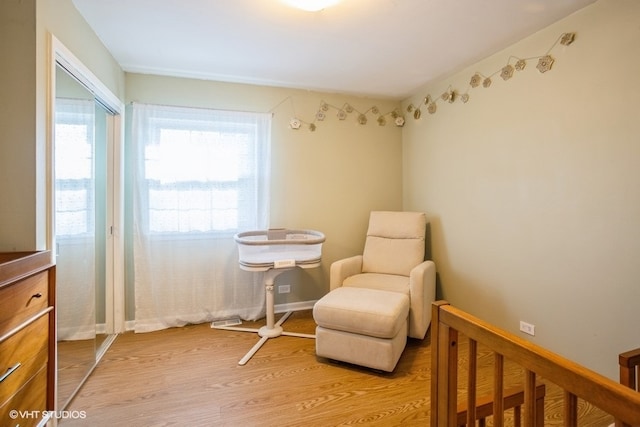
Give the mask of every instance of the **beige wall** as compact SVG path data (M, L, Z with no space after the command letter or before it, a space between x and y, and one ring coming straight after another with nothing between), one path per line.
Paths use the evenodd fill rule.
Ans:
M549 73L539 74L533 62L507 82L495 75L492 87L472 89L470 103L440 104L436 115L423 114L420 120L409 119L404 129L356 124L353 117L341 122L331 115L314 132L289 130L288 121L295 113L310 121L322 100L338 106L347 101L362 110L376 104L383 112L395 108L394 102L303 91L139 75L125 75L68 0L7 0L0 3L0 48L12 64L0 70L0 93L15 104L0 113L0 186L4 203L0 205L0 250L31 250L45 247L47 32L52 32L119 98L130 101L257 111L274 111L273 140L272 226L317 228L327 234L323 269L284 279L292 282L292 293L277 303L311 300L325 292L329 263L361 250L368 212L373 209L409 209L427 211L432 223L433 253L439 272L439 296L486 319L515 332L520 319L537 325L534 341L614 378L618 352L637 346L640 339L634 310L640 298L640 264L633 259L640 251L640 192L638 91L640 28L640 3L635 0L602 0L460 73L416 91L410 102L418 102L428 93L437 96L450 85L464 91L474 71L490 74L504 65L509 55L528 57L544 53L562 32L576 31L576 43L551 50L557 61Z
M0 97L3 101L0 111L0 191L2 198L0 205L0 251L46 249L47 218L46 195L47 183L46 160L47 112L49 60L48 47L49 33L53 34L83 62L112 92L122 98L124 86L124 73L73 6L71 0L3 0L0 4L0 53L4 60L0 72Z
M359 125L354 112L341 122L336 116L336 110L330 109L325 120L317 123L317 131L311 132L304 126L299 130L290 129L289 120L297 114L300 119L311 122L323 101L337 107L347 102L362 113L375 105L383 113L392 111L399 106L398 102L278 88L136 74L126 74L126 102L136 102L262 112L272 111L271 227L306 228L322 231L327 239L323 247L323 265L321 269L288 272L278 278L278 284L291 283L291 294L276 295L276 305L319 299L328 289L328 267L333 260L361 252L369 213L373 209L398 210L402 208L402 130L394 125L379 126L371 113L367 125Z
M544 54L563 32L576 32L576 40L571 46L556 46L551 52L556 60L551 71L541 75L536 69L537 59L507 82L495 75L491 87L471 89L469 103L439 103L436 115L423 114L421 120L410 120L403 130L404 164L404 208L426 211L432 220L433 252L439 275L439 296L478 316L516 332L521 319L537 326L533 341L617 380L617 353L639 346L638 307L640 296L640 204L640 81L640 25L640 3L636 0L602 0L451 77L422 88L407 102L417 103L428 93L437 97L451 85L464 93L475 71L488 75L505 65L510 55L527 58Z
M283 89L209 82L201 80L129 75L125 81L125 74L76 10L70 0L8 0L0 3L0 48L5 57L11 58L10 66L0 69L0 92L5 103L0 116L0 187L3 201L0 205L0 251L45 249L46 243L47 208L46 204L47 174L46 170L47 106L49 62L48 44L50 32L91 71L107 88L124 101L125 85L128 99L143 102L265 112L273 109L272 226L305 227L322 230L327 236L323 269L283 278L292 283L292 293L276 301L280 303L313 300L327 291L326 277L328 264L337 258L360 251L368 212L372 209L400 209L402 201L401 188L401 130L392 125L379 127L371 115L369 124L360 127L353 116L340 122L332 109L314 134L306 130L292 131L287 124L294 113L311 122L322 100L337 106L346 102L363 111L376 104L384 113L398 107L396 102Z
M52 34L67 48L116 96L122 100L124 99L125 75L119 65L76 9L71 0L38 0L38 60L40 65L41 58L46 58L48 33ZM41 75L47 70L40 70ZM41 67L45 68L46 64L42 63Z
M36 13L35 0L29 1L7 0L0 3L0 55L3 59L0 69L0 177L0 250L24 250L33 249L36 241L35 214L36 169L34 165L36 156L36 129L34 122L36 111L36 38L35 25Z

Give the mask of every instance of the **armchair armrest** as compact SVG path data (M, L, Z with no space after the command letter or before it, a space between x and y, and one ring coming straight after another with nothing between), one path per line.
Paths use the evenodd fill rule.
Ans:
M410 273L409 284L411 307L409 315L409 336L414 338L423 339L425 336L431 322L431 306L436 297L436 269L433 261L427 260L412 269Z
M362 255L358 255L339 260L332 263L330 269L330 291L335 289L341 286L345 279L353 275L361 273L362 269L362 262L363 258Z

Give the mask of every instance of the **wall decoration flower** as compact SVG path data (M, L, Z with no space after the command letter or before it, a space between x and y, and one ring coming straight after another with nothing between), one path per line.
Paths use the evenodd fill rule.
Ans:
M482 84L484 88L487 88L491 86L492 82L491 78L488 77L483 80Z
M339 110L337 114L338 119L341 120L345 120L347 116L347 113L343 110Z
M292 118L289 123L290 128L296 130L297 130L300 128L301 124L300 120L299 120L296 118Z
M478 72L471 77L470 84L471 87L474 88L479 86L482 80L482 78Z
M421 110L419 108L414 111L414 119L419 119L421 116Z
M550 70L554 61L553 57L549 55L547 55L540 58L536 67L539 71L541 73L543 73Z
M326 119L326 114L322 111L318 111L316 114L316 119L320 121L324 121L325 117Z
M405 122L405 120L403 116L399 116L395 118L394 122L397 127L401 127L404 126Z
M430 114L434 114L437 110L437 106L435 102L431 102L428 106L427 110Z
M526 61L523 59L519 59L515 64L515 69L518 71L523 71L526 66Z
M367 123L367 118L365 114L360 114L357 119L359 124L364 125Z
M379 126L385 126L386 124L386 120L384 116L379 116L377 120Z
M560 43L563 45L569 45L574 42L575 37L575 33L564 33L561 38Z
M512 77L514 72L514 67L511 65L509 64L502 68L500 76L502 77L502 79L506 81Z

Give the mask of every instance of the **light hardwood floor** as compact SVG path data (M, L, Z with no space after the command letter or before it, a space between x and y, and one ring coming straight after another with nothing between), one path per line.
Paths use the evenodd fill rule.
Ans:
M268 341L244 367L236 363L257 341L257 334L211 329L208 323L143 334L127 333L119 336L69 407L68 411L81 411L85 418L61 420L60 426L124 426L133 427L164 426L349 426L353 425L382 426L428 426L430 407L430 354L429 337L422 341L410 339L398 365L393 373L383 373L315 357L314 339L281 336ZM293 314L284 324L285 330L313 334L315 326L309 310ZM560 401L552 389L547 388L546 425L562 425ZM608 425L611 421L596 409L582 403L580 411L582 425L595 427ZM480 359L490 362L489 352L482 352ZM491 384L490 376L481 376L480 380ZM521 376L509 374L513 383ZM254 327L253 323L245 322L242 327Z

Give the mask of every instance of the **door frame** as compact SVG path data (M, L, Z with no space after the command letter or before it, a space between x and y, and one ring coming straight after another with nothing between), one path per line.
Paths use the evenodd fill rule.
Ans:
M56 65L63 67L93 94L97 101L111 113L107 119L107 140L111 142L107 148L107 208L106 217L107 225L105 295L105 324L107 334L117 334L125 331L124 237L121 232L124 224L124 129L123 125L124 103L115 95L65 46L53 34L49 34L48 54L47 127L46 171L47 177L47 248L53 253L53 260L56 256L55 217L54 143L56 84ZM101 357L99 352L97 360Z

